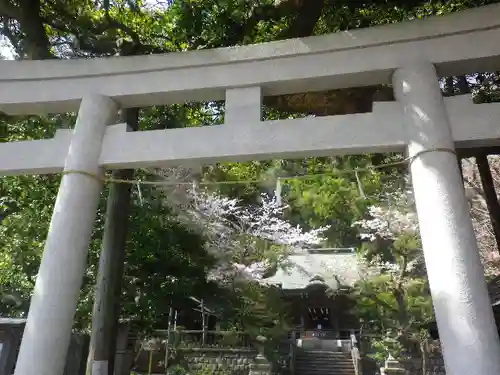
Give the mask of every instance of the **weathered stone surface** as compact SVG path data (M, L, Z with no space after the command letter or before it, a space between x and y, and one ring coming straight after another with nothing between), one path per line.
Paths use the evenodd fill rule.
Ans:
M423 373L422 368L422 362L420 358L416 358L412 360L402 361L399 362L398 366L392 367L387 367L383 368L383 373L386 375L400 374L409 375L420 375ZM426 369L426 375L446 375L444 364L442 357L432 357L427 360Z
M182 354L185 360L185 363L188 368L194 370L209 369L211 373L218 375L269 375L271 367L269 364L260 362L257 366L256 360L257 352L247 349L224 349L208 348L206 349L186 349L182 350Z

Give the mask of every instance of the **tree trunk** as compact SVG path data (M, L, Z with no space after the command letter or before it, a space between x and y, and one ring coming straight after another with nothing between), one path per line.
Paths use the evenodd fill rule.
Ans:
M427 358L428 350L427 339L425 340L420 342L420 347L422 362L422 375L426 375L427 371Z
M478 168L488 210L498 250L500 251L500 207L494 185L489 163L488 162L487 155L483 152L479 152L475 157ZM457 76L458 89L460 94L469 94L471 90L469 85L465 76Z
M43 19L41 15L41 0L20 0L19 4L20 12L18 21L19 21L21 30L25 35L25 39L23 43L23 51L17 51L20 52L24 52L25 56L21 56L21 58L28 57L26 58L36 60L47 59L53 57L50 51L50 43L45 30Z
M489 163L486 154L477 154L475 157L478 168L487 206L497 245L497 250L500 250L500 207L494 185Z
M94 302L91 339L87 364L87 374L98 375L112 375L114 370L114 363L120 299L128 221L131 199L131 184L117 184L113 183L110 187L107 206L106 219L96 287L96 293ZM138 127L138 109L127 109L122 111L121 121L126 122L135 131ZM120 170L113 172L113 178L129 180L133 178L134 170Z

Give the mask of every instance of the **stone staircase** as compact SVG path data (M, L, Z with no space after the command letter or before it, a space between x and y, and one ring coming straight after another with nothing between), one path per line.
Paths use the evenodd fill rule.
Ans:
M355 375L355 370L350 352L317 351L305 350L300 350L296 353L295 364L295 375Z

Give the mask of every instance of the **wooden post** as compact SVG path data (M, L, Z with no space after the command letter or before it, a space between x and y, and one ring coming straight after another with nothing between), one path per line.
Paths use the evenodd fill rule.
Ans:
M129 213L131 204L131 185L114 183L110 187L107 202L105 227L100 255L98 273L96 282L95 297L92 315L92 324L91 341L87 363L87 374L90 366L92 375L114 375L114 362L116 347L116 338L118 331L118 325L119 307L123 274L126 241L128 230ZM137 130L139 109L127 109L121 111L120 120L126 122L133 131ZM134 169L118 170L113 172L113 178L121 180L129 180L133 178Z
M301 321L300 335L302 339L304 337L305 329L305 309L304 304L305 304L304 300L304 296L302 292L301 294L300 303Z
M202 346L205 346L206 342L206 317L204 304L204 300L202 299L201 298L200 308L201 306L202 324Z
M165 361L164 359L165 375L169 374L168 373L168 365L169 353L170 335L172 318L173 310L171 306L169 309L168 321L167 328L167 336L165 342Z
M457 162L460 173L460 175L462 178L463 181L463 174L462 157L459 155L461 154L457 154Z

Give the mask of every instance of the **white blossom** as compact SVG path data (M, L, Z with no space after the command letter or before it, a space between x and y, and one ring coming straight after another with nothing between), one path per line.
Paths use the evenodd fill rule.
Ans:
M389 198L387 204L369 207L369 219L361 220L352 224L362 229L360 235L362 239L373 241L377 238L393 239L404 233L418 233L418 221L416 213L410 207L411 203L406 194L402 192L398 192L392 194Z
M285 210L289 207L280 204L275 198L265 194L260 195L259 204L245 205L239 200L226 197L199 187L182 185L173 187L168 194L168 202L176 211L183 222L197 231L204 234L207 240L206 245L207 251L217 259L217 267L211 271L210 277L215 280L222 281L228 278L238 278L260 280L270 265L265 261L244 262L244 258L250 258L257 254L264 241L278 246L284 250L283 257L285 257L286 250L290 250L320 244L323 240L322 234L329 227L323 227L307 231L283 219ZM177 181L181 178L188 179L192 174L192 170L178 168L163 172L164 179L173 178Z
M356 222L352 225L359 227L361 231L360 236L363 239L373 242L380 240L394 240L403 235L418 235L418 221L417 216L413 208L413 202L410 195L405 191L397 190L389 195L386 201L378 206L373 206L369 208L369 214L370 218ZM401 269L402 265L397 261L386 262L379 254L369 261L369 264L376 273L383 274L400 275L403 270ZM422 256L420 255L408 260L404 264L404 271L410 271L422 265Z
M264 272L270 266L265 262L253 263L249 265L234 262L235 255L242 254L250 256L258 251L258 240L264 240L288 248L297 248L319 244L322 240L321 234L328 228L325 227L305 232L300 226L294 226L282 218L284 207L277 204L275 199L262 194L259 205L245 206L237 200L204 191L192 191L192 205L185 211L185 215L189 222L202 229L209 240L207 246L211 254L216 256L221 266L212 273L223 277L232 271L240 277L248 279L261 279Z

